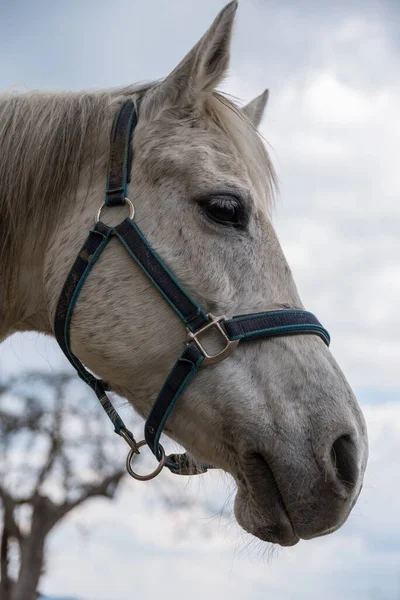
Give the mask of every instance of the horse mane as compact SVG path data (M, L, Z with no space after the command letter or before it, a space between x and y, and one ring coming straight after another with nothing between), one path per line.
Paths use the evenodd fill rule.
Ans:
M277 177L271 160L265 146L265 141L237 104L227 95L215 91L212 96L208 97L205 102L206 110L212 119L228 136L246 163L252 187L258 192L254 197L254 201L260 210L270 215L273 206L277 184Z
M0 97L0 283L6 280L5 273L17 271L21 249L20 241L29 223L34 230L36 239L40 240L57 223L65 198L73 199L76 194L81 170L85 164L93 164L99 151L107 151L111 123L118 103L122 98L142 95L157 83L150 83L103 91L61 92L55 93L36 91L25 93L4 93ZM275 181L274 170L264 145L255 130L237 106L226 96L216 92L204 102L206 111L218 126L225 131L245 160L254 187L260 188L258 196L263 199L263 210L270 211ZM265 189L266 174L270 189Z

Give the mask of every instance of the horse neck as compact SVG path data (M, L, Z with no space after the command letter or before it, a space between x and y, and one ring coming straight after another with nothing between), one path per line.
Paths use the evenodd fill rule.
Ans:
M36 330L45 333L49 333L50 329L43 286L43 268L46 243L34 239L34 231L29 227L30 231L14 233L18 236L21 250L17 263L6 265L0 287L0 342L13 333L20 331Z
M99 128L109 110L107 103L96 108L96 99L93 100L94 112L93 122L90 126L78 120L79 111L88 108L79 98L74 100L69 118L80 123L70 144L60 143L59 153L54 146L54 152L45 154L42 163L36 161L35 168L41 170L40 175L28 164L29 179L21 187L25 193L12 196L13 216L9 213L10 201L2 206L1 190L8 189L10 169L0 168L0 245L4 236L6 243L5 253L1 253L0 270L0 341L15 331L35 330L45 333L52 333L51 317L49 307L49 298L51 283L46 282L52 269L50 262L56 262L54 269L59 268L58 248L60 240L65 238L72 220L76 231L82 219L82 211L95 174L105 172L107 161L108 127ZM18 139L18 131L12 136L0 136L0 142L4 143L4 160L7 161L7 153L14 157ZM57 183L52 184L42 193L40 189L43 183L43 173L48 173L47 183L53 172L58 173ZM40 136L33 125L22 131L29 144L28 134L40 140ZM26 102L47 102L48 98L44 95L43 99L34 97ZM65 158L62 164L51 159L54 153ZM68 177L63 175L63 167L73 173ZM65 251L66 262L73 258ZM43 136L43 143L46 148L47 139ZM84 189L80 195L78 190L82 185ZM25 176L19 173L19 181ZM63 127L57 122L58 129ZM68 125L73 129L73 122ZM61 95L59 101L63 102Z
M92 179L97 179L96 174L105 172L107 154L101 151L97 165L92 164L89 174L87 164L82 165L77 187L72 198L66 194L61 196L60 210L56 221L45 213L36 217L40 220L40 227L37 221L28 223L24 230L16 228L12 235L16 236L20 250L14 264L6 265L4 272L5 276L0 278L0 342L13 333L20 331L36 331L47 334L53 334L51 310L57 299L62 284L57 273L60 269L60 264L71 265L80 245L91 225L97 204L93 197L100 199L104 181L94 183Z

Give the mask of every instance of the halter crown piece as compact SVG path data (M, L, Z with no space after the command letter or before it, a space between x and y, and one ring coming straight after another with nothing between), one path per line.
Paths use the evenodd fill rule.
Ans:
M330 336L313 314L300 310L282 310L236 316L230 319L206 313L191 297L153 248L134 220L134 206L127 197L127 186L130 181L132 158L132 136L138 121L138 104L129 99L122 104L115 117L112 130L107 185L104 204L100 209L97 218L70 271L62 290L56 310L54 327L56 339L64 353L79 375L94 391L118 434L127 442L130 448L126 463L128 473L136 479L145 480L153 478L166 466L174 473L184 475L205 473L211 465L193 465L186 454L166 456L159 440L169 415L200 367L219 362L228 357L240 342L262 338L302 334L316 334L329 346ZM96 262L112 237L118 239L127 252L153 284L186 326L188 343L167 377L147 418L144 429L145 439L137 444L133 435L127 428L107 396L107 384L93 376L71 351L70 340L71 319L80 291ZM139 452L139 448L147 443L160 464L150 475L139 475L132 470L132 460ZM126 205L130 207L130 216L117 226L110 227L101 222L101 208ZM209 329L217 330L225 347L216 355L209 355L204 348L200 337Z

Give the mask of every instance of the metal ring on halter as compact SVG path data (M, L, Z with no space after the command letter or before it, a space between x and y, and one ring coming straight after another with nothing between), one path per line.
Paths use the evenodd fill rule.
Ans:
M156 477L161 471L165 465L166 461L166 457L164 449L161 444L158 445L161 454L161 458L158 465L154 471L147 475L140 475L134 472L131 466L131 462L135 455L135 450L132 448L128 454L126 461L126 468L130 476L137 480L144 481L150 480ZM147 444L147 443L144 439L136 444L138 449Z
M135 213L135 209L133 204L126 196L125 198L125 204L129 205L130 212L129 217L132 221L133 220ZM95 223L99 222L101 218L101 213L104 207L107 206L104 202L100 207L98 211L97 215L95 219Z

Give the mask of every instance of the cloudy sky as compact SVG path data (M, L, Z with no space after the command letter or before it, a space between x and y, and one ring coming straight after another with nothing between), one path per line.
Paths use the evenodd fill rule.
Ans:
M256 599L394 600L400 598L400 517L397 509L400 490L400 348L398 338L400 331L400 118L400 5L397 0L336 0L240 0L230 76L222 88L246 102L269 86L271 102L260 130L269 143L280 180L280 195L274 221L306 306L315 312L333 335L332 349L361 401L369 426L371 455L363 493L347 524L336 534L269 555L228 518L212 518L197 505L192 511L172 515L156 503L157 481L147 489L127 481L116 504L96 501L76 513L53 534L44 588L49 594L72 595L83 600L126 600L134 596L180 600L207 598ZM0 0L0 89L107 87L158 78L167 74L204 32L224 2L219 0L131 0L95 1ZM35 366L53 370L65 364L53 343L29 334L12 337L0 347L0 368L2 374ZM217 474L185 484L172 479L188 499L201 496L218 511L231 493L230 482Z

